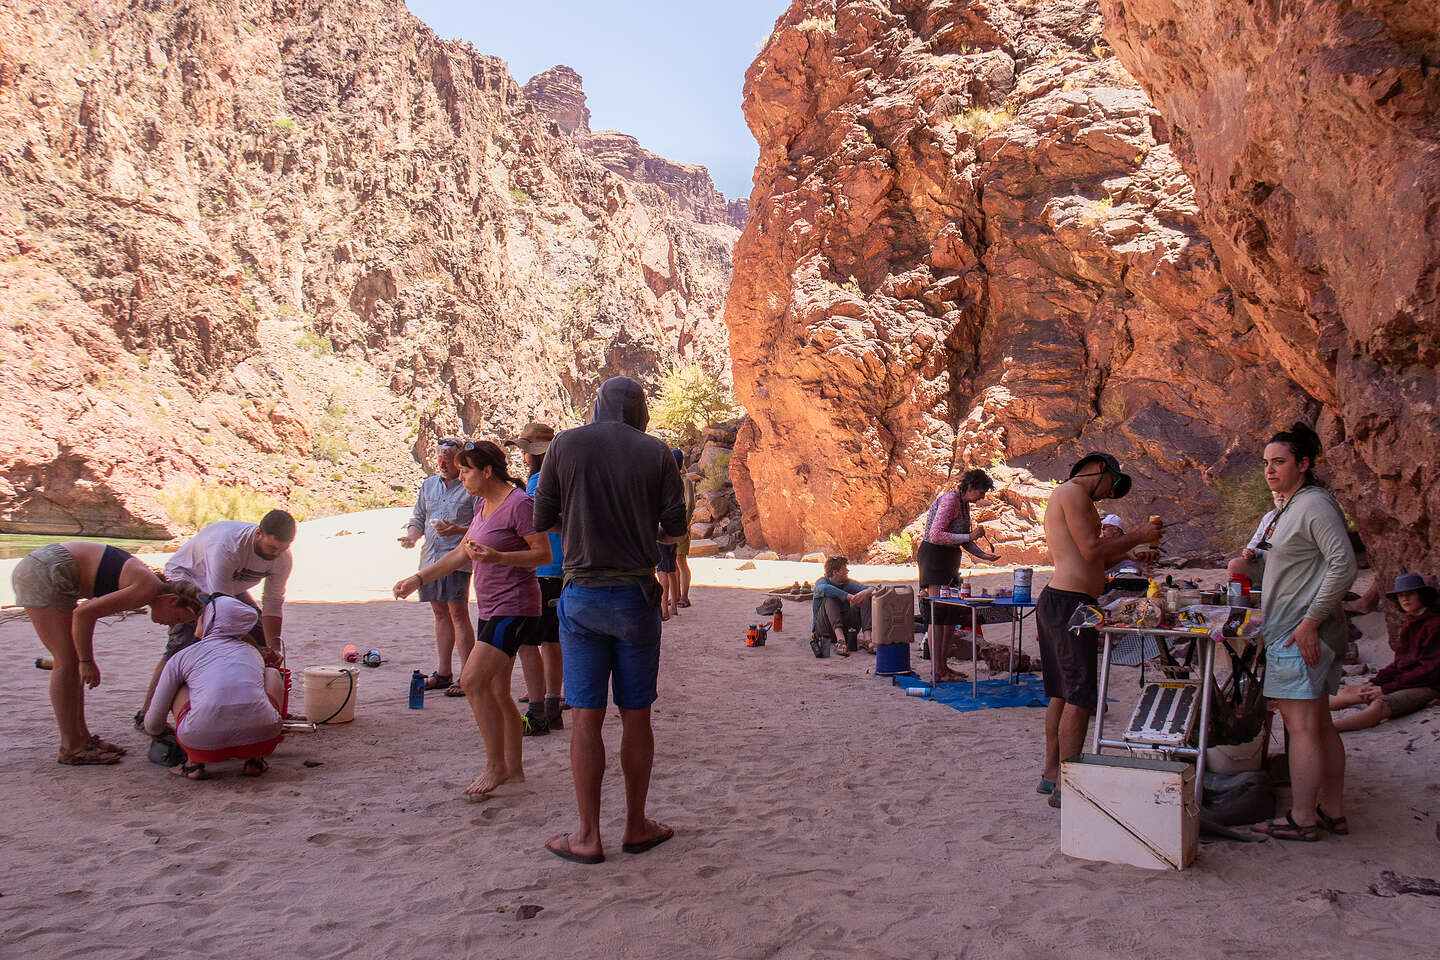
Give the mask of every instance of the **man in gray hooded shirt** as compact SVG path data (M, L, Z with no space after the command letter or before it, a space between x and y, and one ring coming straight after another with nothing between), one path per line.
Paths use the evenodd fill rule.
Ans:
M687 532L682 481L667 444L644 433L649 417L642 386L629 377L613 377L600 386L591 424L562 432L550 445L535 493L534 521L537 532L560 528L564 555L564 585L558 605L566 700L573 709L571 759L580 824L578 830L550 838L546 848L561 858L580 863L604 862L598 819L606 752L602 732L611 681L622 722L621 761L625 782L627 814L621 849L641 853L674 836L672 828L646 818L645 807L654 754L650 711L657 694L660 635L659 587L653 572L660 557L657 542L678 543Z

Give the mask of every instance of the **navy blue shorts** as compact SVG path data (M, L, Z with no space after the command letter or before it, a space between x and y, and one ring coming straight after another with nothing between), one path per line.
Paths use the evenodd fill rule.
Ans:
M656 569L662 573L671 573L677 571L677 544L659 544L660 558Z
M648 603L643 588L636 586L585 587L572 583L563 590L558 608L561 651L564 664L564 691L567 704L576 709L604 709L607 705L607 687L613 687L614 702L620 709L643 709L652 705L657 698L661 627L660 610Z
M509 657L514 658L520 646L528 641L529 637L538 633L540 626L540 616L498 616L488 619L482 618L477 620L476 642L494 647Z
M461 603L468 602L471 573L469 568L455 571L439 579L422 584L418 592L418 597L421 602L430 602Z

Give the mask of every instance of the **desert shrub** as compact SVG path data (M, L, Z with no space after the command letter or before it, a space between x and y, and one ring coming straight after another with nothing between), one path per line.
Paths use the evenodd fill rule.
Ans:
M314 356L319 357L329 354L333 349L331 342L326 338L311 330L305 330L298 337L296 342L299 347L310 351Z
M257 522L277 504L272 496L249 488L206 484L192 478L168 486L155 496L157 501L175 525L194 531L217 520L236 520Z
M1221 501L1218 510L1218 531L1223 542L1221 546L1228 552L1238 552L1248 541L1261 517L1274 508L1273 496L1261 470L1256 469L1235 480L1220 480L1216 485L1216 491Z
M531 195L525 190L519 187L515 187L510 189L509 193L513 201L517 203L530 203L532 199Z
M296 129L295 121L291 118L286 116L280 116L272 119L272 126L276 129L286 134L293 133Z
M709 493L718 492L730 483L728 466L733 455L729 454L721 454L704 470L700 479L694 484L698 493Z
M983 138L991 132L1008 124L1014 117L1014 108L994 108L976 107L946 119L953 125L967 131L978 140Z
M916 549L913 535L909 530L890 535L888 539L891 546L895 549L902 559L908 562L914 560Z
M324 432L315 434L312 452L315 459L323 460L333 464L339 464L350 451L350 448L346 439L342 436Z
M732 392L700 365L692 363L671 368L664 376L659 397L650 409L651 423L662 438L673 445L692 445L699 442L702 432L707 426L734 418L742 413Z

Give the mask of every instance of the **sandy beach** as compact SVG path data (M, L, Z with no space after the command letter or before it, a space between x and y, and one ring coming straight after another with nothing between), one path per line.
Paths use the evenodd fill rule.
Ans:
M564 863L542 850L544 838L574 825L566 730L526 741L527 780L476 804L460 795L482 763L482 744L464 700L429 696L421 712L406 708L410 671L434 669L429 613L419 604L385 599L417 559L392 542L405 512L384 511L306 523L295 546L296 571L284 617L291 668L335 663L344 644L381 648L387 663L361 673L355 722L287 736L264 779L240 779L237 763L215 765L212 781L190 784L145 761L146 738L129 726L164 636L142 616L100 626L95 644L105 683L86 697L91 729L131 748L116 767L59 767L38 638L24 620L0 624L0 726L6 747L0 762L0 957L166 958L247 953L301 957L803 957L1428 956L1440 940L1440 898L1372 895L1381 870L1432 877L1440 873L1440 708L1347 736L1350 836L1313 844L1204 842L1193 869L1167 873L1070 859L1059 852L1059 814L1033 792L1041 761L1043 710L1023 708L962 713L902 694L865 654L816 661L808 649L808 604L787 603L786 629L759 650L743 646L764 588L817 578L820 565L695 560L694 605L665 627L651 813L677 829L675 840L639 857L622 854L618 722L611 716L603 828L609 861L593 868ZM1362 657L1374 668L1390 660L1379 614L1363 618ZM1117 667L1112 692L1127 713L1138 672ZM913 567L853 568L858 579L913 578ZM0 566L0 598L9 603L9 562ZM976 581L999 587L1006 573ZM544 908L521 920L522 905Z

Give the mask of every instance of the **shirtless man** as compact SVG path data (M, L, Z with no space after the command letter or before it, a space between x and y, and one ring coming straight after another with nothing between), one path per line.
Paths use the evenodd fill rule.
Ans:
M1056 788L1061 760L1080 753L1090 717L1098 705L1097 636L1094 630L1071 632L1067 625L1076 607L1095 604L1105 584L1105 570L1139 545L1159 542L1165 524L1157 519L1140 525L1133 533L1103 538L1094 503L1107 498L1120 499L1131 488L1131 478L1120 471L1118 460L1106 453L1096 452L1086 455L1071 468L1069 479L1055 488L1049 499L1043 525L1055 571L1051 581L1037 600L1036 620L1045 690L1049 700L1046 717L1046 748L1043 776L1036 792L1050 795L1050 806L1060 807L1060 790Z

